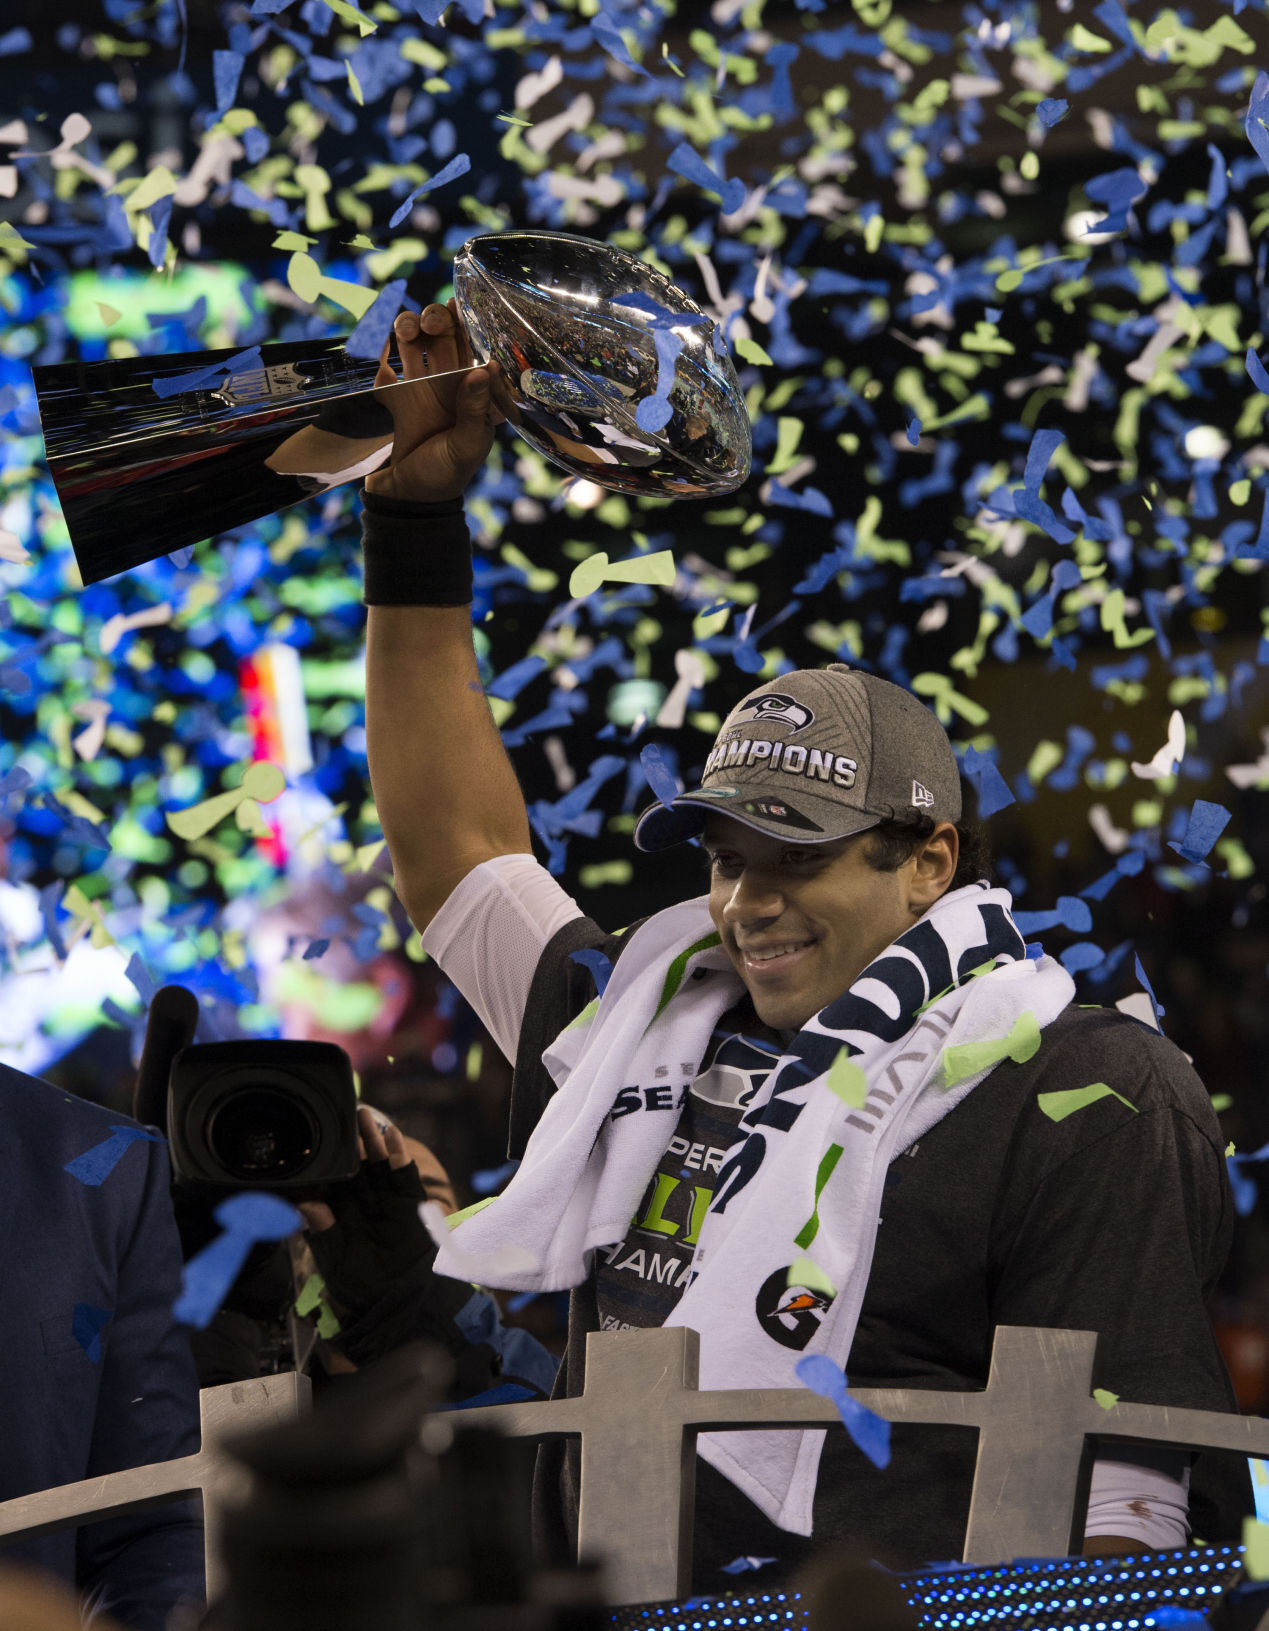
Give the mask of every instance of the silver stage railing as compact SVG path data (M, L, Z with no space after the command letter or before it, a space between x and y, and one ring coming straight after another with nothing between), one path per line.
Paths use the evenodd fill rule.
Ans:
M496 1427L512 1436L581 1438L580 1555L604 1559L608 1601L615 1605L682 1599L690 1594L696 1434L701 1431L826 1427L842 1429L835 1404L804 1389L701 1391L698 1386L699 1336L689 1329L675 1327L591 1334L588 1339L585 1391L575 1399L484 1407L433 1418L456 1426ZM996 1563L1019 1557L1060 1556L1079 1549L1091 1467L1098 1440L1220 1450L1269 1458L1269 1419L1119 1402L1106 1409L1091 1396L1096 1333L1003 1325L996 1330L987 1388L977 1392L945 1392L911 1389L851 1389L852 1398L892 1422L976 1427L977 1459L963 1553L965 1562ZM202 1491L208 1530L209 1595L219 1586L216 1507L232 1493L233 1465L217 1447L224 1434L293 1418L308 1407L308 1378L285 1375L203 1391L203 1449L195 1456L126 1471L0 1503L0 1535L62 1527Z

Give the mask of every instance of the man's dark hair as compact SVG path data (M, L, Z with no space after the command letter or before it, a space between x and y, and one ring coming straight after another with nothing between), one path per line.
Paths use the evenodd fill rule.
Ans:
M937 824L929 814L917 812L902 819L887 820L868 830L868 843L865 848L865 859L876 871L895 872L910 859L934 832ZM959 842L958 862L949 890L962 887L983 878L992 879L992 863L988 838L984 830L975 821L963 820L955 824Z

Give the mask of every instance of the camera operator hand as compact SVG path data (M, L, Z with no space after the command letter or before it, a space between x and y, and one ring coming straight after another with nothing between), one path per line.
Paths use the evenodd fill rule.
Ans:
M376 378L376 399L391 412L396 433L389 463L366 477L365 488L376 496L420 502L438 502L459 497L490 451L494 425L504 418L490 401L500 384L497 363L476 369L458 382L455 416L452 422L434 392L393 389L399 383L385 347ZM395 320L394 331L406 381L421 380L472 366L474 358L458 317L455 301L447 306L432 303L420 315L404 311Z
M382 1133L372 1111L364 1106L357 1111L362 1164L356 1177L331 1188L327 1201L302 1203L299 1208L306 1221L309 1245L336 1315L360 1317L423 1261L430 1262L436 1251L418 1215L419 1204L431 1198L452 1209L452 1192L442 1166L423 1145L418 1147L431 1165L425 1176L411 1158L399 1129L389 1125Z

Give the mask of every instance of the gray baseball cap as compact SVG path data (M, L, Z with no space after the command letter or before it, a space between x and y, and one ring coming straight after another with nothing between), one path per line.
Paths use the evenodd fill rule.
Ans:
M700 788L680 794L669 806L657 802L641 813L633 835L637 848L651 853L701 835L707 813L714 809L758 831L802 843L827 842L915 812L956 823L962 810L959 770L950 741L934 713L906 688L836 662L821 669L796 670L750 692L727 716L707 760Z

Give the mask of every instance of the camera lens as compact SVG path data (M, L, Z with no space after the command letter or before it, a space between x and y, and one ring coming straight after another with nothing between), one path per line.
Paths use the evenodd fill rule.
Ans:
M319 1141L319 1128L306 1107L291 1096L265 1088L240 1090L224 1100L214 1111L208 1123L207 1145L222 1166L240 1181L287 1179L298 1174L313 1157Z

